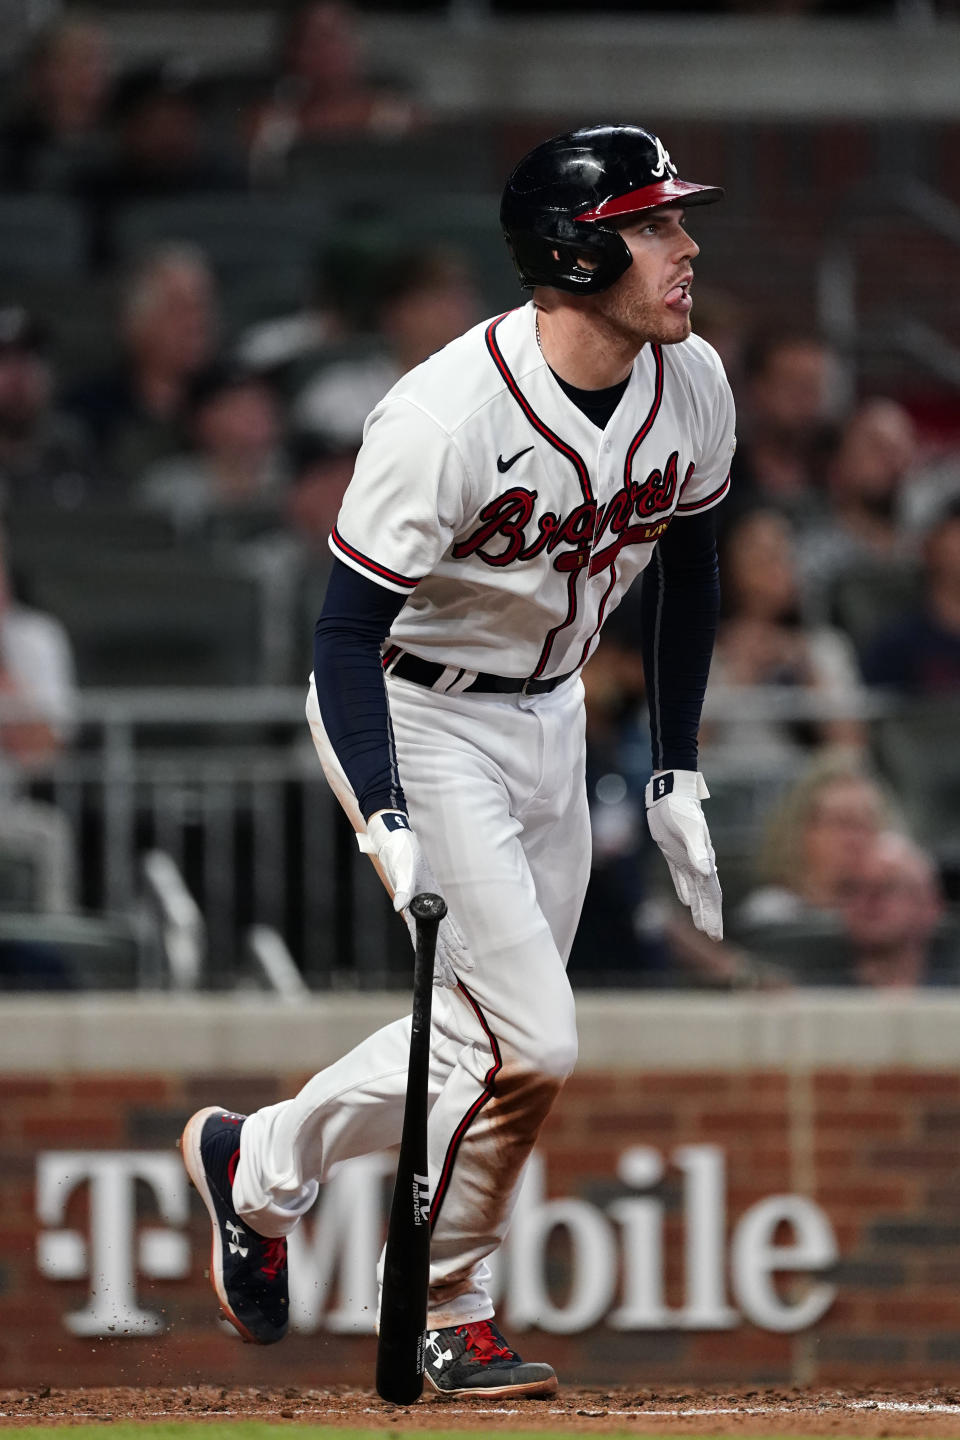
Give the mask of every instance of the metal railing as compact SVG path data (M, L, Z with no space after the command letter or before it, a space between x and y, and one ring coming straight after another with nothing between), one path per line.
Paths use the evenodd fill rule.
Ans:
M347 983L379 987L404 974L406 936L369 865L364 864L317 761L304 717L305 688L90 690L79 698L73 746L31 788L67 815L78 846L82 908L110 913L127 912L147 900L163 936L172 978L189 989L200 967L210 985L228 987L245 968L290 982L285 951L312 987ZM7 705L0 719L17 714Z
M858 300L859 268L856 242L866 226L894 213L910 219L922 233L935 236L960 252L960 206L927 184L907 174L893 177L877 177L856 187L848 197L842 214L828 227L829 238L822 251L817 272L817 308L820 327L850 364L855 361L868 343L879 342L952 385L960 388L960 347L928 323L915 317L907 289L893 298L895 302L867 322Z
M305 988L402 986L409 982L408 940L369 864L361 856L317 761L304 716L305 688L89 691L80 697L73 746L33 788L67 815L77 842L83 909L113 915L148 912L169 986L184 989L252 984L295 999ZM834 698L790 687L712 688L708 694L704 718L718 725L761 720L783 722L858 719L869 727L899 714L900 702L862 689ZM745 803L743 771L726 783L722 769L711 766L711 827L726 813L726 840L737 855L754 845L768 793L758 784ZM0 723L16 714L9 702L0 709Z

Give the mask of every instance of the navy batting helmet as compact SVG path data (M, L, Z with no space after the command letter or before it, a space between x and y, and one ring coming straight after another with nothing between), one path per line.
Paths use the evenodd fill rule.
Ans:
M545 285L577 294L595 294L609 288L632 264L629 248L610 222L665 205L709 204L723 198L723 189L681 180L662 142L653 133L636 126L597 125L554 137L535 148L520 161L506 183L500 210L501 224L523 286Z

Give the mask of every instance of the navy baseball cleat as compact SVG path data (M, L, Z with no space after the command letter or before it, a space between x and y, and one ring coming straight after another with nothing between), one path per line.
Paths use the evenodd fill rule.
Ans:
M491 1319L427 1332L424 1376L436 1391L444 1395L498 1397L545 1397L557 1393L558 1383L554 1369L545 1363L527 1363L512 1349Z
M240 1153L240 1133L246 1117L219 1107L208 1107L195 1113L185 1126L179 1144L187 1174L203 1200L212 1221L210 1277L224 1314L246 1340L266 1346L282 1339L287 1331L289 1312L286 1239L263 1238L242 1222L232 1204L232 1185Z

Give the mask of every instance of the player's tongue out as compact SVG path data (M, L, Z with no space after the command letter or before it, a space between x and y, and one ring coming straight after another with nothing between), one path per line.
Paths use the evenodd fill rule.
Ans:
M672 287L665 296L665 302L668 307L679 310L689 310L692 305L692 300L688 292L686 281Z

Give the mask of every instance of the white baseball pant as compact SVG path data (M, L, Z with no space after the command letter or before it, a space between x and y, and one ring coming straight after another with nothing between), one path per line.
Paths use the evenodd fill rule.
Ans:
M434 991L428 1137L433 1220L429 1324L432 1329L491 1317L486 1260L506 1235L522 1169L548 1111L575 1063L577 1046L574 1000L565 969L581 910L590 867L590 830L584 778L583 686L576 677L545 696L448 695L392 678L387 681L400 772L413 825L439 886L474 958L475 967L456 990ZM286 1235L314 1202L319 1187L341 1161L399 1143L402 1121L411 1022L407 1017L383 1028L312 1078L296 1097L251 1114L244 1127L232 1198L240 1215L255 1231L268 1236ZM355 797L325 735L312 680L306 711L325 774L355 829L364 827Z

